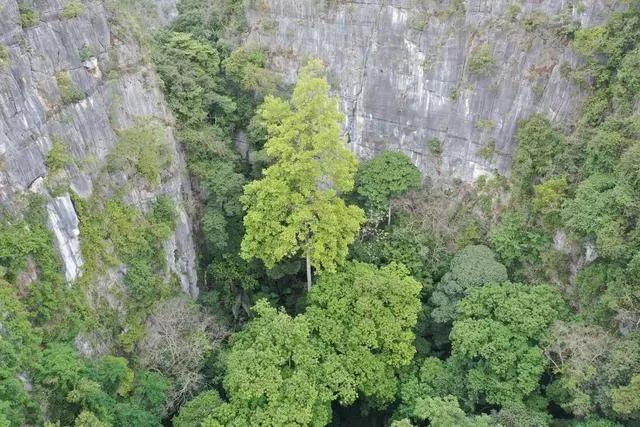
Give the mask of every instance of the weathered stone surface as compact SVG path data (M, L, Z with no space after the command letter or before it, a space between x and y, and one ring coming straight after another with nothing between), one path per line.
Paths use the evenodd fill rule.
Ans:
M53 232L56 245L60 253L63 264L65 277L70 283L80 276L81 267L84 263L81 253L79 235L80 237L79 223L77 215L68 193L63 196L54 198L48 202L47 207L49 227Z
M160 188L149 188L142 183L125 176L108 177L110 181L120 179L128 183L126 201L146 211L158 195L166 195L176 202L179 212L177 229L167 244L167 260L172 272L179 278L184 292L197 295L194 242L185 208L190 189L183 160L171 126L173 119L163 99L158 80L136 41L114 16L115 0L84 0L85 9L79 17L66 19L59 15L67 2L62 0L27 1L39 14L40 19L32 28L21 28L17 0L3 0L0 9L0 44L7 48L9 55L8 63L0 71L0 204L10 207L17 194L30 189L48 198L49 223L64 262L66 278L71 281L79 275L82 262L79 250L78 220L69 194L56 198L49 196L46 189L55 174L47 170L45 160L55 137L65 143L73 162L61 173L68 181L68 187L80 197L86 199L105 183L100 171L118 139L116 131L153 118L165 124L171 155L171 165L163 171ZM85 96L78 102L63 104L56 76L66 72L75 85ZM157 0L157 11L146 10L145 18L160 25L176 16L175 0Z
M248 43L264 47L269 53L272 68L284 75L287 81L293 82L301 64L309 57L319 57L328 65L332 86L342 99L342 109L349 119L345 126L352 149L363 158L384 150L403 150L429 176L458 177L467 181L495 172L508 175L516 144L513 137L518 120L539 111L563 126L569 126L580 105L581 91L563 76L563 70L579 63L562 34L577 25L592 26L602 22L621 2L610 0L529 0L517 2L502 0L371 0L366 2L343 0L258 0L248 14L251 31ZM477 76L469 69L474 53L480 46L488 46L496 66L487 77ZM442 153L438 154L434 140L440 142Z

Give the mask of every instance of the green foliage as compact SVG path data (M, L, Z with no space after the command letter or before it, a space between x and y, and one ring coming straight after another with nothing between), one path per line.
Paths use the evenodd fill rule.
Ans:
M0 221L0 271L9 283L17 283L20 272L32 268L37 268L38 279L24 290L29 292L25 302L31 315L30 320L37 326L43 327L45 335L49 337L65 337L74 336L87 313L84 295L75 291L66 284L61 274L61 264L53 243L52 236L46 225L46 213L40 199L31 199L31 204L24 209L26 220Z
M468 62L468 68L471 73L480 77L487 77L494 73L495 67L495 63L491 47L486 43L475 48L472 52Z
M46 159L45 164L48 170L52 175L70 165L72 161L71 157L69 153L69 147L59 138L54 137L52 140L52 147L48 154Z
M311 329L319 338L324 348L331 349L324 362L324 377L342 404L352 404L360 393L381 403L388 403L392 401L396 388L395 371L410 363L415 352L413 327L416 323L421 306L418 296L421 289L420 284L410 277L406 269L396 263L380 269L361 263L351 263L338 273L322 276L317 286L309 295L309 306L305 315L309 321Z
M148 121L138 126L120 131L118 143L109 154L107 170L112 171L121 170L129 175L137 173L153 186L158 186L161 182L161 173L168 166L170 159L166 131L159 123Z
M60 72L56 74L56 79L60 95L61 100L63 105L66 105L76 103L82 100L86 97L86 94L76 86L68 72Z
M324 379L318 367L319 352L311 342L309 323L303 315L293 318L283 312L270 307L265 301L260 301L255 308L257 316L243 331L235 336L227 360L227 372L224 382L230 401L214 409L213 419L217 420L223 425L249 425L251 420L258 420L261 425L326 425L330 419L330 408L331 394L323 383Z
M305 313L294 317L270 307L266 301L260 300L255 308L258 316L232 338L224 384L229 401L223 403L216 394L208 392L187 405L176 419L177 423L187 423L197 417L210 416L203 426L260 424L265 425L327 425L331 419L331 402L336 399L345 404L353 403L360 395L372 398L379 404L391 402L395 394L397 370L410 363L414 353L412 329L416 322L420 304L418 297L421 286L407 274L406 268L394 264L382 269L359 263L350 263L342 272L323 275L309 295L309 305Z
M495 250L502 262L511 270L521 266L539 263L541 255L550 245L550 238L541 230L530 226L527 222L524 213L514 211L505 214L501 219L500 223L493 227L490 233L489 238L492 246Z
M85 10L85 6L78 0L70 0L64 7L60 13L60 17L66 19L76 18L80 16Z
M531 185L551 172L553 164L559 154L563 152L565 145L564 137L558 130L554 129L549 121L541 115L534 115L519 124L516 136L518 147L513 168L513 174L517 177L516 186L524 192L529 192Z
M485 285L484 287L471 289L468 295L459 304L460 317L454 322L451 334L453 356L463 361L467 368L467 380L470 394L477 398L484 397L488 403L504 405L519 401L537 389L540 378L544 371L547 363L540 345L550 327L556 320L565 316L566 308L557 291L545 285L530 286L519 284L506 283Z
M158 426L165 399L166 383L158 374L140 373L140 378L130 370L125 359L111 356L107 356L92 361L81 358L71 346L55 342L43 351L42 361L38 366L35 377L37 385L49 404L48 414L52 419L69 425L75 420L76 425L82 423L91 426L109 425L126 427L130 425L151 426ZM145 398L155 386L143 379L150 375L160 378L155 383L159 381L164 384L153 399L154 405L150 406Z
M613 410L619 414L627 416L633 413L640 414L640 374L635 374L631 379L629 385L623 386L613 390L611 396L613 405L612 406Z
M182 406L178 415L172 419L172 425L175 427L201 427L203 421L207 419L209 416L213 416L217 407L221 406L223 402L218 392L213 390L202 393L192 400Z
M96 51L94 47L90 44L86 44L82 46L78 52L80 60L82 61L86 61L88 60L92 57L96 56Z
M507 5L507 6L505 14L509 19L513 20L518 16L521 11L521 6L517 4L513 3L511 3Z
M628 145L627 139L617 131L612 131L602 129L595 132L587 143L586 150L587 156L584 168L586 172L590 174L601 173L606 174L614 172L616 165L625 149Z
M431 138L426 142L427 147L431 153L435 156L439 156L441 155L443 150L442 143L439 139L435 138ZM453 99L455 97L451 98L455 101L458 99Z
M582 28L575 33L573 48L582 55L589 56L605 52L607 41L606 26L594 26L596 27Z
M164 87L171 109L177 117L179 122L187 126L204 124L217 103L229 112L235 110L235 106L232 100L219 94L218 90L220 82L217 76L220 68L220 57L216 49L212 46L195 38L192 34L184 32L166 32L161 34L158 41L157 52L154 58L158 72L164 83Z
M459 377L465 373L459 370L457 366L449 361L443 361L434 357L430 357L425 359L418 359L409 367L400 372L398 395L399 404L394 414L394 418L417 418L416 413L416 409L419 403L426 398L443 397L453 394L461 396L465 393L460 387L462 384Z
M29 314L23 303L18 299L14 287L0 278L0 321L2 325L0 332L0 413L4 415L7 425L24 425L27 419L32 421L37 418L39 411L36 404L31 401L18 375L31 369L38 359L39 353L40 335L37 330L32 327L29 321Z
M496 151L496 144L495 140L492 139L483 147L478 151L478 154L486 160L491 160L493 157Z
M127 269L124 276L125 294L120 296L121 300L127 304L126 331L120 337L120 343L126 347L132 346L143 331L139 326L143 318L157 301L169 295L174 284L168 281L165 275L165 261L163 243L175 227L176 212L172 201L164 197L159 197L154 203L150 212L146 215L116 198L105 201L98 192L88 202L78 199L74 200L80 223L80 229L82 237L82 254L85 261L83 280L89 281L101 274L105 274L108 268L112 268L126 263ZM119 323L123 320L110 319L105 325L120 333ZM102 312L103 317L109 313Z
M376 219L388 211L389 221L391 220L391 201L396 197L408 191L419 189L422 181L420 171L414 166L409 157L400 152L385 152L368 161L361 163L356 176L356 190L359 196L363 199L366 210L370 218Z
M596 413L606 414L607 418L615 419L638 418L638 414L634 402L626 392L633 390L633 377L640 368L640 356L636 353L640 343L638 334L634 333L622 338L618 338L601 328L589 326L569 324L558 324L554 328L550 344L546 351L547 355L553 362L555 371L562 374L549 387L549 395L566 410L581 417Z
M477 121L476 120L475 126L476 128L484 130L494 130L496 125L494 121L490 119L482 119Z
M76 418L74 422L74 427L108 427L108 424L104 423L97 418L92 412L86 411L82 411Z
M459 406L457 399L450 395L443 398L439 397L432 398L428 397L417 402L414 411L413 417L422 420L430 420L429 425L435 427L448 427L452 426L467 427L486 427L496 425L493 419L485 414L468 418L465 413Z
M630 188L635 189L635 195L638 196L638 190L640 187L640 142L637 142L625 151L620 160L619 171L619 178L628 184Z
M400 263L408 268L412 276L424 284L426 289L430 288L433 277L438 277L447 267L449 259L449 252L442 242L438 240L430 233L417 231L415 227L410 224L399 224L388 230L381 231L371 236L365 236L353 244L351 248L351 258L379 266L383 266L393 262Z
M627 186L614 177L609 175L594 174L580 184L576 190L574 198L566 203L562 213L563 222L567 227L583 236L595 236L598 249L604 256L615 258L625 258L631 251L629 239L624 223L624 214L636 205L631 187Z
M229 50L239 43L241 36L246 28L245 3L241 0L221 0L213 4L197 0L182 0L178 6L179 14L172 26L176 31L193 33L196 38L213 43L221 49Z
M242 244L242 256L246 259L261 258L269 269L282 259L303 254L317 270L333 271L343 262L364 218L363 212L357 206L347 206L340 197L341 193L350 191L353 187L353 177L356 167L356 159L344 145L340 136L342 117L338 110L338 101L329 96L329 86L324 75L324 68L319 61L312 61L302 69L290 103L270 96L259 111L268 128L269 138L265 145L266 151L274 163L265 170L263 179L247 184L241 200L247 210L244 220L246 231Z
M237 83L242 90L262 96L269 94L274 93L278 82L274 74L266 69L266 57L265 53L245 47L241 47L233 51L223 62L223 67L227 77Z
M534 209L540 214L543 219L544 223L552 228L559 226L561 223L560 215L563 204L566 199L567 192L570 186L565 175L550 178L542 183L534 186L534 197L532 201Z
M34 10L32 6L25 2L18 3L18 8L20 16L20 23L23 28L27 28L35 26L40 21L40 16L38 12Z
M3 69L9 62L9 52L7 47L1 44L0 45L0 69Z
M496 260L493 252L487 246L467 246L456 254L452 260L450 271L444 275L436 287L431 297L431 302L435 307L431 314L434 320L441 323L453 321L457 318L457 304L472 288L481 286L487 283L502 283L508 280L506 268Z

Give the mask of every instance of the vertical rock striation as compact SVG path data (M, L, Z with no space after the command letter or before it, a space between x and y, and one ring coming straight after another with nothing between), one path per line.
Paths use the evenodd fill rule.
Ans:
M580 26L591 26L601 23L621 2L606 0L563 1L555 0L508 1L504 0L371 0L366 2L343 0L255 0L248 14L251 31L248 43L259 45L268 51L272 67L292 83L301 64L309 57L320 57L328 65L332 85L341 97L343 110L347 116L346 131L353 150L364 158L384 150L403 150L426 175L452 177L472 181L480 176L495 173L508 174L516 145L513 136L519 120L537 112L543 113L561 125L570 126L583 93L566 77L579 60L569 48L569 34Z

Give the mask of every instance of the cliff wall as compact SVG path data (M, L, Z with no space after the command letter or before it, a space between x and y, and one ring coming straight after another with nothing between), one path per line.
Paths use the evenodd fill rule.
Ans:
M154 74L135 31L144 32L176 16L175 0L150 2L143 8L146 18L143 28L128 16L119 2L90 0L79 3L59 0L40 0L22 3L22 11L17 0L3 0L0 7L0 56L0 108L0 204L6 211L19 210L19 201L26 192L40 193L45 199L51 228L63 260L66 278L71 282L82 274L81 235L73 195L88 201L99 189L118 189L127 203L146 212L158 195L166 196L175 202L178 220L175 231L165 244L168 268L178 278L183 291L193 295L197 294L194 244L186 208L190 192L184 161L173 132L171 115L163 99L158 80ZM105 166L119 139L119 131L156 121L164 130L169 161L161 172L160 185L154 186L125 172L104 173ZM68 158L60 171L52 171L51 151L57 144ZM82 5L73 11L69 4Z
M248 42L265 48L269 53L272 68L292 82L300 65L309 57L320 57L329 66L332 86L342 99L342 108L348 120L345 126L352 149L365 159L383 150L402 150L429 176L457 177L469 182L482 175L497 173L508 174L516 146L513 136L519 120L537 112L543 113L562 126L570 126L585 94L567 78L579 61L569 46L571 34L576 28L597 25L620 6L619 2L608 0L536 0L516 1L494 0L379 0L357 1L331 0L254 0L248 14L251 32Z

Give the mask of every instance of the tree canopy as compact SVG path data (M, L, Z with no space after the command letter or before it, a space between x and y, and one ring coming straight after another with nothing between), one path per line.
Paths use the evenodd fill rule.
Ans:
M310 269L312 265L319 271L333 271L346 260L349 245L353 242L365 216L359 207L346 205L339 195L352 190L357 162L354 156L345 146L340 134L344 118L338 110L338 100L329 96L329 85L324 75L324 67L320 61L310 61L301 71L290 102L273 97L267 97L259 113L267 128L269 137L265 144L266 153L273 162L264 172L264 178L246 185L242 201L246 210L244 221L246 232L242 244L242 256L246 259L261 258L269 269L284 259L301 255L307 259L308 286L311 286Z
M422 178L420 172L406 155L400 152L390 151L377 155L372 159L361 163L356 177L357 193L363 199L369 217L376 218L387 211L389 224L391 220L391 203L392 199L410 190L420 189Z

